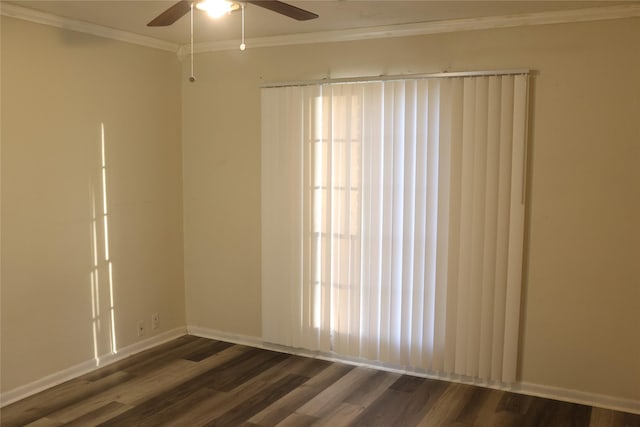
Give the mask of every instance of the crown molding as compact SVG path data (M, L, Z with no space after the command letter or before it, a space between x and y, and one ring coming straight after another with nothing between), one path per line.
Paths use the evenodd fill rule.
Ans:
M153 38L115 29L59 16L11 4L0 2L0 14L11 17L32 22L51 26L93 35L152 48L173 52L177 52L181 48L179 44L168 42Z
M415 36L444 33L505 28L525 26L572 23L640 17L640 4L633 4L591 8L504 16L461 19L372 27L356 29L295 34L247 39L247 47L253 48L366 40L386 38ZM188 52L190 46L178 44L85 22L62 17L7 3L0 1L0 14L32 22L57 27L153 48L177 53L179 58L183 58ZM194 45L194 52L199 53L239 49L239 43L236 39L222 41L198 43Z
M547 12L491 17L458 19L386 26L372 27L357 29L307 33L246 39L247 48L273 47L278 46L368 40L385 38L415 36L444 33L505 28L527 26L572 23L605 20L640 17L640 4L634 4L561 11ZM239 40L227 40L226 41L198 43L194 45L194 52L199 53L239 49ZM180 46L179 54L184 56L188 51L189 45Z

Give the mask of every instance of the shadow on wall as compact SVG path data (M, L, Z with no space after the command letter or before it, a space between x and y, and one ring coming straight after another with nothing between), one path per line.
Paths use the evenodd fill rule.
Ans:
M529 290L530 249L531 239L531 219L533 199L532 194L533 170L533 149L535 141L535 137L534 133L535 127L535 109L532 107L536 105L536 87L538 72L534 70L530 70L528 100L526 146L525 153L525 176L524 180L525 204L525 213L522 267L522 289L520 303L519 338L518 346L517 377L519 381L522 381L522 372L524 349L524 345L526 338L527 306L527 298Z
M107 172L105 126L102 122L100 128L98 168L91 181L91 218L90 227L92 262L90 271L91 303L92 310L91 316L93 339L93 350L96 366L100 366L100 355L117 354L117 345L115 327L115 315L113 273L113 267L110 255L109 240L109 221Z

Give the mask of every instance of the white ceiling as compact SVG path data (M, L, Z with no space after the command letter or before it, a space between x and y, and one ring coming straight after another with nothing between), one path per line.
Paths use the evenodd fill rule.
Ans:
M253 38L376 27L480 17L513 15L640 3L639 1L596 0L580 1L561 0L551 1L535 0L531 1L435 0L408 1L400 0L327 0L303 1L294 0L286 2L321 15L318 19L300 22L250 4L246 8L246 38ZM189 16L185 16L169 27L146 27L147 23L178 0L155 0L133 1L111 0L36 1L32 0L0 1L59 16L182 45L189 41ZM205 13L197 11L195 18L195 43L219 42L240 39L241 14L236 12L216 20L211 19Z

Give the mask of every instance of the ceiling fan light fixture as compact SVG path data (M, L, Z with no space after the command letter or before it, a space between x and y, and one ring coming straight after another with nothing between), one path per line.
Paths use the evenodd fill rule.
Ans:
M225 0L203 0L196 3L196 8L205 11L210 17L214 18L218 18L222 16L240 8L239 4L231 1Z

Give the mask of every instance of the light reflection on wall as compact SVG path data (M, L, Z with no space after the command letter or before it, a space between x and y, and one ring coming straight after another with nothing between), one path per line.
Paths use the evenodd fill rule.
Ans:
M109 290L109 309L111 328L111 353L113 354L117 353L116 335L115 328L115 311L113 285L113 271L109 248L109 216L107 198L106 160L105 149L105 130L104 123L101 123L101 173L103 204L103 216L104 238L104 257L107 267Z
M92 219L90 225L90 229L92 253L92 268L90 274L92 309L93 348L94 352L94 357L97 361L99 357L98 337L101 329L100 320L99 274L98 247L97 221L96 212L95 190L92 193Z
M100 143L99 184L93 183L91 191L91 217L90 226L91 248L91 269L90 273L91 299L92 330L93 334L93 352L96 365L99 366L101 357L105 355L104 349L101 350L101 343L105 343L106 336L104 334L109 334L109 346L108 353L117 354L117 347L115 327L115 312L113 278L113 268L110 254L109 213L107 195L107 174L105 128L104 123L100 125ZM104 308L101 302L101 293L107 290L101 290L102 283L107 283L109 295L107 315L109 319L103 319ZM100 210L98 206L101 200L102 206ZM99 244L102 237L103 245ZM102 294L104 300L106 295Z

